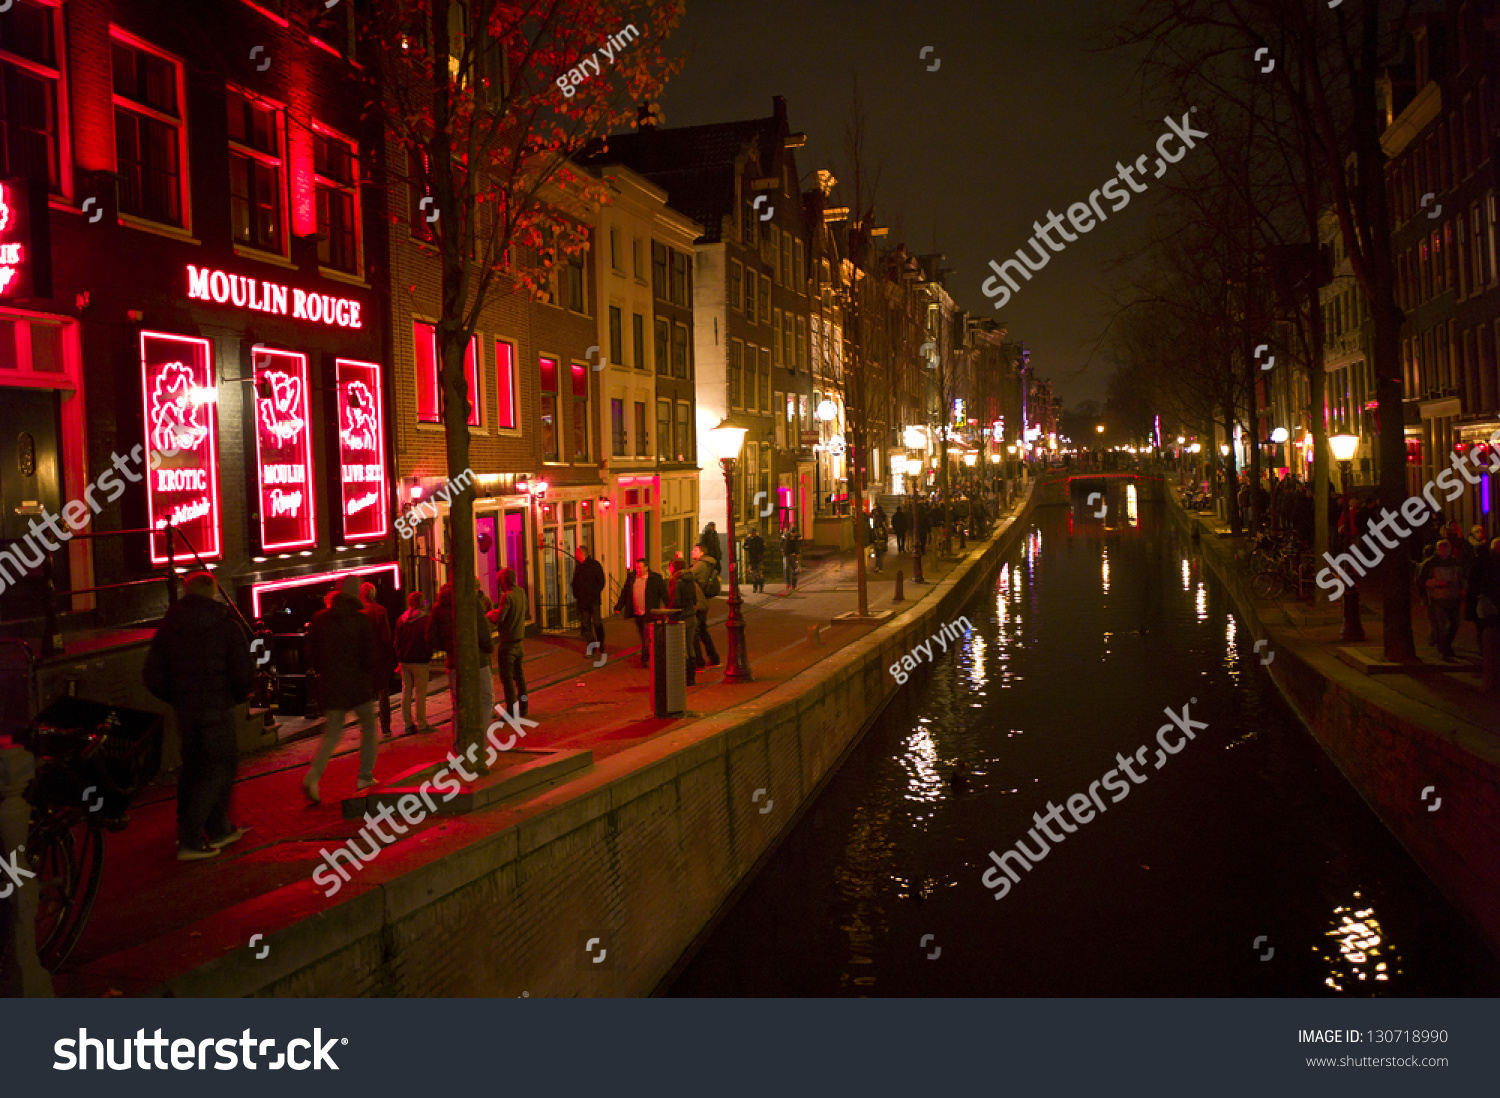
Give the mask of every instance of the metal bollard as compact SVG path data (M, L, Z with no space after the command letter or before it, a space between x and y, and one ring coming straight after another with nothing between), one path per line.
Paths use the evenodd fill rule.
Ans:
M903 588L904 580L904 571L898 570L895 577L895 584L894 593L892 601L898 603L904 601L904 592Z

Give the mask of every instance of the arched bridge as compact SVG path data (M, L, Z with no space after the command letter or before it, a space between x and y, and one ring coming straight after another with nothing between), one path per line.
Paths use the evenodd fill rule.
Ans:
M1037 476L1032 498L1035 506L1058 506L1067 505L1094 492L1108 492L1121 489L1126 482L1135 484L1137 498L1142 501L1159 501L1165 499L1165 481L1162 473L1151 471L1094 471L1050 470Z

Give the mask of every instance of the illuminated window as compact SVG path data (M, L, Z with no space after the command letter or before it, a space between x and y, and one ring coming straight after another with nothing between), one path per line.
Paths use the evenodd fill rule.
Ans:
M511 343L496 340L496 384L498 404L498 427L506 429L515 429L517 425L516 404L515 348Z
M324 267L355 275L361 274L359 259L359 209L356 158L353 143L323 131L314 134L314 159L319 243L318 248L319 263Z
M542 356L539 360L539 366L541 397L541 414L543 449L544 460L557 462L559 455L557 410L558 406L558 374L557 361Z
M56 56L56 20L61 9L23 0L17 0L5 19L0 20L0 176L16 176L45 182L54 193L60 189L61 172L58 133L60 71Z
M572 417L573 439L572 459L576 461L587 461L589 456L588 428L589 424L588 411L589 383L590 371L588 365L575 363L571 366L572 376Z
M232 238L235 242L280 254L284 253L283 215L284 195L281 126L282 113L279 108L253 99L234 88L227 91Z
M435 325L425 322L413 321L419 422L437 423L442 421L442 399L439 378L439 356ZM470 339L464 363L467 397L470 408L468 422L469 426L479 426L481 422L479 402L477 398L477 336Z
M185 136L181 105L181 72L179 64L130 41L116 37L112 44L116 169L119 179L119 206L121 213L168 225L185 227L183 163Z

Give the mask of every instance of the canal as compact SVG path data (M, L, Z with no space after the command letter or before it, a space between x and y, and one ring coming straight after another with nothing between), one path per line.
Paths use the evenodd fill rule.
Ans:
M1136 503L1134 487L1116 485L1102 521L1084 500L1034 511L1034 522L994 578L963 611L973 628L918 669L666 991L676 996L1398 996L1493 995L1500 991L1500 965L1342 777L1278 693L1228 598L1157 503ZM1157 747L1157 729L1185 705L1200 727L1170 756ZM991 857L1019 844L1039 858L1006 860L1016 881L994 872ZM1116 759L1149 744L1132 769L1142 782L1126 782ZM1078 793L1078 816L1047 814ZM1059 841L1037 842L1035 812Z

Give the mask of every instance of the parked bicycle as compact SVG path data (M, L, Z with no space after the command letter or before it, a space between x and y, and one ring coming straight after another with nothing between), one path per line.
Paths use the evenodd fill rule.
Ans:
M1295 538L1288 543L1284 543L1274 553L1263 559L1262 566L1255 570L1250 585L1252 595L1259 599L1274 599L1279 597L1289 584L1293 586L1299 598L1303 596L1305 585L1311 581L1314 571L1314 558Z

